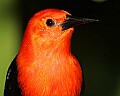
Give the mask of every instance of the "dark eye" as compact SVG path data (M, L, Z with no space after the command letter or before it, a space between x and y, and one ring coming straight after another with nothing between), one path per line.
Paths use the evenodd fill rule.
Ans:
M46 23L48 27L49 26L54 26L55 25L55 21L54 21L51 19L47 19Z

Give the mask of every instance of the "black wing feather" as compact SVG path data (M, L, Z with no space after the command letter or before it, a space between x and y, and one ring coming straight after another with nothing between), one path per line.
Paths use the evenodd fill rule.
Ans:
M18 79L17 81L18 74L16 60L16 58L14 58L14 59L9 67L6 77L5 87L4 92L4 96L22 96L21 93L21 91L18 85Z

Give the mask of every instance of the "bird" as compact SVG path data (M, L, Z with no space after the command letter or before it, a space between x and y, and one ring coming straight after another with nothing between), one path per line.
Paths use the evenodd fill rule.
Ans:
M9 67L7 72L4 90L4 96L80 96L82 88L83 78L83 74L82 70L81 65L77 59L71 52L71 41L72 35L74 31L74 27L79 25L88 23L96 21L95 19L81 18L74 17L69 13L66 11L58 9L45 9L43 10L38 12L34 14L32 18L30 19L26 28L24 34L20 48L19 52L13 60Z

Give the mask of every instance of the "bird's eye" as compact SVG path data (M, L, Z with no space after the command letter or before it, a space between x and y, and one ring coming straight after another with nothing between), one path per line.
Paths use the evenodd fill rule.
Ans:
M49 26L54 26L55 25L55 21L54 21L51 19L47 19L46 23L48 27Z

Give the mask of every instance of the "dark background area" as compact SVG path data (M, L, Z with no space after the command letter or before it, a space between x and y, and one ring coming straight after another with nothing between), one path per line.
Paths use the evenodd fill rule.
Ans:
M118 0L108 0L104 2L94 2L90 0L67 0L69 1L61 0L22 0L18 2L20 3L15 3L15 4L12 10L18 14L19 18L22 22L22 28L21 32L25 32L24 31L30 18L37 12L41 10L49 8L53 8L65 10L72 14L74 16L78 17L82 17L98 19L100 21L88 24L75 27L75 31L73 35L72 42L72 51L74 54L79 60L83 69L84 78L85 84L85 88L83 93L82 96L120 96L120 60L119 62L120 54L120 49L119 45L120 37L120 1Z

